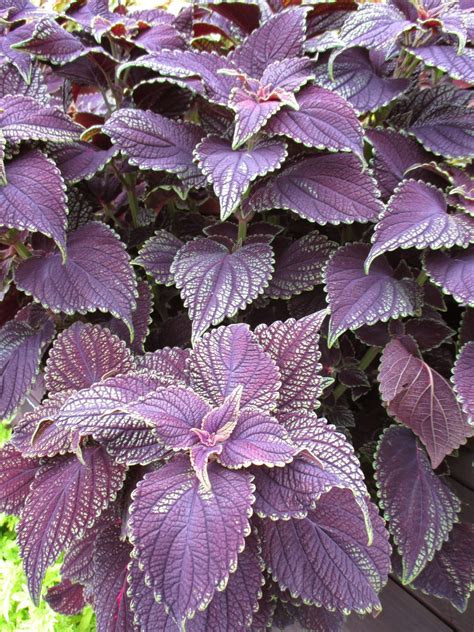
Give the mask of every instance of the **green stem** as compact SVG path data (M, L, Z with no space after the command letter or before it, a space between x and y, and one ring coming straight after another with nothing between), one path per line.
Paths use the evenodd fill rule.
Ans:
M247 221L243 219L239 215L238 234L237 241L239 245L243 245L242 244L245 240L247 233Z
M419 274L416 280L417 283L421 288L427 280L427 278L428 278L426 273L423 269Z
M18 242L14 244L14 247L17 253L22 260L25 260L31 257L31 253L25 245L22 242Z
M362 358L359 364L359 369L363 370L367 369L373 361L378 355L382 350L378 347L370 347ZM347 389L346 385L339 383L333 392L334 399L337 401Z
M129 205L132 218L132 223L133 227L138 227L138 220L139 206L135 186L135 178L133 174L125 174L123 179L127 190L127 197Z

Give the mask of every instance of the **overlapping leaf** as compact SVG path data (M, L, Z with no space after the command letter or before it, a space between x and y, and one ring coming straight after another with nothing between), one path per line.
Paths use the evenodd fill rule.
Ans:
M7 444L0 451L0 508L2 512L13 514L19 514L23 508L24 503L30 492L31 484L35 477L40 466L39 460L34 458L26 458L11 444Z
M156 283L167 285L173 284L173 276L171 272L171 265L176 254L183 245L182 241L168 231L161 229L154 236L149 238L143 245L135 262L137 264L143 266L146 272L151 275Z
M50 588L45 596L45 600L52 609L57 612L64 615L71 615L76 614L83 610L86 604L84 593L84 587L80 584L71 582L69 579L63 579L60 583L55 585Z
M474 287L472 280L474 273L474 246L470 245L466 250L445 252L445 251L425 253L424 262L424 267L431 280L442 289L444 293L452 295L456 301L463 305L474 306Z
M428 66L437 68L446 72L450 77L470 83L474 83L474 52L469 48L465 48L460 55L453 46L447 46L432 44L418 48L409 48L410 52Z
M377 48L382 49L391 48L402 34L415 26L413 22L407 20L404 14L394 6L386 5L372 5L360 6L356 13L351 13L341 29L339 37L344 43L346 47L361 46L368 48Z
M474 381L474 342L468 342L462 347L456 360L453 372L453 377L454 387L464 411L470 420L474 423L474 391L473 387Z
M100 149L91 143L81 142L75 142L65 145L59 146L49 153L58 166L65 181L71 183L89 179L101 171L110 161L117 152L115 147L108 149Z

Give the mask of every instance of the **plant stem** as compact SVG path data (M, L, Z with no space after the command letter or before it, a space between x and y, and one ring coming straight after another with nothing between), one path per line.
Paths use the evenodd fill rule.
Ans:
M419 274L416 280L417 283L421 288L427 280L427 278L428 278L426 273L423 269Z
M363 370L367 369L373 361L378 355L382 350L378 347L370 347L362 358L359 364L359 369ZM339 383L333 392L334 399L337 401L347 389L348 387L343 384Z
M242 245L246 237L247 233L247 221L243 219L239 215L238 234L237 241L239 245Z
M123 178L127 191L127 197L129 205L132 218L132 224L134 228L138 227L138 219L139 207L138 200L136 195L135 182L135 178L133 174L125 174Z
M25 245L22 242L18 242L14 244L14 247L17 253L22 260L25 260L31 257L31 253Z

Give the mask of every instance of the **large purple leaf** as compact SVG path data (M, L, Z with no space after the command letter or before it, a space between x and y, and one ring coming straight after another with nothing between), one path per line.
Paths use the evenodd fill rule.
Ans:
M244 308L263 292L273 272L273 252L271 246L265 243L253 243L245 244L232 252L224 245L211 239L201 238L187 243L179 250L172 263L171 271L193 324L193 341L197 340L211 325L218 325L225 317L231 317Z
M60 146L53 149L49 154L58 166L65 181L69 183L74 183L83 180L87 180L91 178L99 172L103 170L117 152L117 147L112 147L105 150L97 147L91 143L81 141Z
M316 75L316 82L325 88L334 90L352 104L356 110L361 113L373 111L386 105L396 98L408 88L410 84L409 79L398 79L384 76L382 69L370 52L362 48L351 48L344 51L339 55L334 63L331 77L327 64L319 65Z
M393 47L401 35L408 30L414 28L415 24L407 19L403 13L393 6L370 4L366 6L360 6L357 12L350 13L341 30L339 37L344 43L346 47L359 46L384 49Z
M474 422L474 391L473 387L474 381L474 342L468 342L462 347L456 360L453 372L453 381L455 390L464 412L465 412L471 422Z
M111 138L114 143L128 158L131 164L135 165L142 169L149 169L173 173L192 186L197 186L203 182L203 178L193 160L193 150L202 137L202 131L196 125L174 121L156 113L130 109L121 109L112 114L103 129Z
M306 30L306 22L307 8L294 8L290 11L279 13L268 20L259 28L252 32L248 37L232 54L231 59L238 68L251 77L260 78L268 66L275 61L280 61L290 57L299 57L302 53L303 43Z
M262 86L270 86L280 91L283 90L290 93L296 92L304 85L314 78L314 71L315 65L314 61L306 57L301 58L288 58L274 62L265 69L260 82Z
M149 334L149 327L151 323L151 314L153 310L153 296L150 286L146 280L138 280L137 287L138 294L136 302L136 307L133 311L132 315L133 337L133 341L131 341L130 331L122 320L113 318L108 325L113 334L114 334L127 343L132 351L137 354L143 354L145 342Z
M19 514L30 492L31 483L32 483L40 466L38 459L26 458L11 444L6 444L0 451L0 511L11 514Z
M78 390L89 387L103 378L127 372L134 366L131 354L123 341L111 334L109 330L96 325L87 324L76 322L58 336L49 354L45 372L45 382L47 390L54 393L70 389Z
M416 48L409 48L410 52L428 66L440 69L446 72L450 77L470 83L474 83L474 52L469 48L465 48L461 55L458 53L453 45L439 45L433 44L424 47Z
M427 594L446 599L460 612L465 612L472 589L474 564L473 551L474 525L467 523L455 524L448 540L430 563L414 581L413 586Z
M261 324L255 329L255 334L266 353L272 358L279 369L281 382L278 404L279 410L286 412L302 408L311 409L316 408L323 389L323 381L319 374L322 368L319 362L320 354L318 348L319 330L327 312L323 310L298 320L290 319L283 322L277 321L268 326Z
M256 337L245 324L235 324L225 327L221 327L205 335L195 346L190 359L189 366L191 386L195 391L208 399L213 405L217 406L240 385L243 387L240 404L242 409L248 405L266 412L272 411L276 405L280 383L280 374L275 362L260 346Z
M139 255L135 261L136 264L143 266L146 272L151 275L156 283L167 285L172 285L174 281L171 272L171 265L175 256L179 249L183 246L183 242L171 233L162 229L147 240L139 251Z
M170 612L166 611L164 605L156 600L153 593L145 583L145 572L141 569L137 560L132 558L129 568L128 578L130 601L131 609L133 613L135 623L139 625L140 630L147 630L158 629L162 632L175 632L179 629ZM187 630L191 629L189 622ZM198 613L195 618L200 616Z
M175 459L157 471L147 474L137 486L131 510L130 523L131 535L136 555L145 572L146 579L156 598L161 599L182 628L185 621L209 603L217 587L224 587L231 569L236 565L238 554L244 549L244 539L250 529L248 519L253 501L251 475L245 472L235 472L224 469L214 462L208 466L208 474L212 487L211 491L203 491L187 458L183 456Z
M8 95L0 99L0 128L7 141L16 143L22 140L35 140L59 142L69 142L78 140L83 128L72 121L70 117L60 110L52 107L46 107L31 97L20 95Z
M372 545L367 545L367 535L363 519L350 493L344 490L334 489L320 498L315 510L310 512L307 517L299 520L275 521L265 520L262 525L263 545L263 556L269 570L282 589L286 589L310 603L346 613L353 611L363 613L381 608L377 593L387 581L390 564L390 547L386 530L375 506L369 503L370 515L374 530L374 539Z
M32 295L35 299L54 311L68 314L85 313L97 310L108 311L114 316L123 320L133 332L132 313L135 307L136 281L134 272L124 245L114 231L104 224L96 222L91 222L70 233L67 240L67 262L62 264L60 251L53 250L40 257L32 257L21 264L15 272L15 282L18 288Z
M433 186L414 180L405 180L395 192L379 219L372 238L372 246L366 261L365 267L367 271L374 259L384 253L398 248L437 249L443 247L450 248L456 245L466 247L469 243L474 242L474 218L462 213L452 214L448 213L446 198L441 191Z
M365 244L350 244L340 248L331 258L326 269L326 288L331 316L328 337L328 345L332 346L339 336L346 330L354 330L364 325L372 325L377 322L414 314L418 310L420 301L420 291L416 283L409 279L398 280L385 257L379 257L372 265L368 275L364 270L364 263L369 253L370 246Z
M214 191L220 202L220 216L222 221L228 218L238 207L251 182L255 179L279 168L287 156L287 148L284 142L272 140L260 140L250 149L240 149L234 150L230 141L216 136L209 136L196 147L195 154L199 161L199 167L213 186Z
M351 151L357 154L362 155L362 142L363 134L361 125L352 106L338 94L317 86L308 86L296 95L298 109L284 108L274 115L265 127L266 133L286 136L297 142L309 147L322 148L338 151Z
M323 271L329 257L337 245L331 241L317 231L312 231L295 241L291 242L282 249L276 249L276 257L275 270L266 289L265 294L275 299L289 299L294 295L312 289L317 285L323 282Z
M473 433L449 383L445 378L429 366L419 355L417 345L410 336L392 339L384 349L379 371L380 392L389 414L405 425L412 429L426 447L433 468L438 467L446 456L463 444Z
M40 367L43 352L54 336L55 330L54 323L42 309L37 306L27 306L16 315L15 319L7 322L0 330L0 418L8 418L23 401L28 391L33 384Z
M36 604L39 600L42 581L47 568L56 561L61 551L78 539L115 497L125 478L125 468L120 465L114 465L101 447L91 447L83 450L82 455L83 463L74 456L58 457L41 467L32 485L18 528L18 540L31 595Z
M375 221L383 207L377 196L377 190L373 179L366 172L362 172L360 161L352 155L333 154L308 157L285 169L279 174L275 176L265 185L257 189L249 201L249 208L260 211L278 208L293 211L305 219L323 225L328 223L333 224Z
M412 432L407 428L392 426L383 433L375 455L375 468L378 492L390 530L402 559L402 582L411 583L433 557L447 539L460 509L460 502L441 477L435 474L424 450Z
M466 250L445 252L446 251L434 252L427 252L424 258L424 267L430 278L430 280L442 289L444 293L452 295L456 301L462 304L474 307L474 285L472 281L474 273L474 246L470 245Z
M52 238L64 254L66 243L67 208L64 182L58 169L54 163L38 150L29 150L16 157L5 165L5 176L6 184L0 188L0 225L22 230L37 231Z

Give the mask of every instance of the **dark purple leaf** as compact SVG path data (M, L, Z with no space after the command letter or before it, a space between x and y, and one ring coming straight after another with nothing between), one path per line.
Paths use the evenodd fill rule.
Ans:
M19 514L23 508L25 501L29 494L32 481L33 481L40 466L38 459L26 458L11 444L6 444L0 450L0 511L12 514Z
M20 230L36 231L53 238L65 257L66 238L65 233L67 223L67 208L64 182L59 171L53 162L38 150L29 150L16 157L5 165L5 186L0 187L0 224L6 226Z
M448 213L446 198L440 190L430 185L414 180L405 180L396 190L379 219L372 240L372 247L366 261L365 267L367 271L375 258L384 253L398 248L437 249L443 247L450 248L456 245L466 247L469 243L474 242L474 218L462 213L452 214Z
M472 245L465 250L444 252L427 252L424 259L424 267L429 276L431 281L441 288L444 293L452 295L456 301L463 305L474 306L474 286L472 282L474 271L474 247Z
M273 271L273 252L270 245L263 243L255 243L245 244L231 253L227 247L208 238L203 238L188 242L179 250L173 261L171 269L177 288L181 290L181 295L193 324L193 341L197 340L211 325L218 325L225 317L231 317L250 303L265 289Z
M31 75L28 82L25 81L21 74L13 64L5 63L0 68L0 98L10 95L22 95L32 97L36 101L44 105L48 105L50 101L50 97L44 77L38 66L32 67Z
M29 305L19 312L14 319L7 322L0 330L0 418L8 418L24 400L27 393L33 384L38 373L43 352L54 336L55 330L54 323L42 309L35 305Z
M173 121L159 114L153 112L128 109L121 109L112 114L103 129L111 138L118 149L126 154L131 164L135 165L142 169L149 169L168 172L176 174L184 181L193 186L198 186L203 183L203 178L193 160L193 150L202 137L201 129L192 124Z
M185 43L183 38L172 24L162 24L155 24L148 29L141 32L134 40L135 45L140 47L149 53L157 52L165 49L170 50L185 49Z
M275 521L265 520L262 526L263 546L263 556L269 570L282 589L286 589L308 602L347 613L351 611L363 613L381 608L377 593L387 581L390 564L390 549L387 532L374 504L369 503L370 515L374 530L373 544L368 545L365 525L361 514L350 493L344 490L334 489L320 498L315 510L310 512L307 517L299 520Z
M54 393L71 389L77 390L87 388L104 378L124 373L133 368L134 364L131 354L123 342L108 330L97 325L85 324L81 322L76 322L58 336L49 354L45 374L45 381L48 391Z
M127 342L133 352L137 354L144 354L144 345L149 333L149 327L151 323L151 314L153 310L153 296L149 284L143 280L138 280L137 287L138 294L136 307L132 314L132 324L134 333L132 342L130 342L130 332L126 325L120 320L115 318L110 321L109 326L112 333Z
M446 599L460 612L465 612L472 588L474 563L472 542L474 535L474 526L468 522L460 524L455 524L448 540L434 558L415 580L413 586L427 594Z
M336 151L351 151L357 154L362 155L362 128L352 107L348 102L337 94L317 86L308 86L296 95L296 99L298 106L298 110L286 108L274 115L265 128L266 133L286 136L308 147L324 148Z
M383 433L375 455L375 468L378 492L390 530L402 559L402 581L409 584L423 569L448 538L460 508L460 502L442 478L434 473L426 453L412 432L407 428L392 426Z
M228 218L238 207L251 182L255 179L279 168L285 159L287 154L286 143L272 140L260 140L250 149L233 149L230 141L214 136L208 136L196 147L195 154L199 161L199 166L214 190L220 202L220 216L222 221Z
M436 317L422 317L417 319L413 319L405 323L405 333L413 337L422 351L429 351L438 347L449 340L455 333L440 316ZM438 312L433 311L433 316Z
M377 48L381 49L392 48L403 33L415 27L413 22L406 19L403 13L393 6L369 4L365 6L360 6L357 11L349 15L342 28L339 35L346 47L361 46L368 48Z
M128 579L131 609L134 615L134 622L140 626L140 630L158 629L162 632L176 632L178 628L171 614L166 612L164 605L156 600L153 593L145 583L145 572L141 570L137 560L132 558L129 568ZM191 628L188 623L188 629L193 629Z
M405 425L412 429L426 447L433 468L438 467L446 456L463 444L472 434L472 430L462 412L461 408L449 383L444 377L430 367L419 355L416 344L412 338L405 336L392 340L384 349L379 371L380 392L383 400L386 404L388 413Z
M384 256L379 258L372 264L369 274L364 272L364 262L369 252L369 244L350 244L340 248L331 258L326 269L326 288L331 315L327 345L331 346L345 330L356 330L363 325L372 325L377 322L414 314L418 310L420 301L420 291L418 285L410 279L398 280Z
M83 180L88 180L104 169L118 151L115 147L106 150L100 149L91 143L81 142L77 142L58 147L49 153L58 166L65 181L69 183L74 183Z
M189 356L189 349L181 349L177 348L169 348L159 349L154 352L147 353L140 358L137 358L137 367L148 369L155 372L166 381L187 384L188 380L186 369Z
M18 528L18 540L31 595L36 604L39 600L42 581L47 568L55 562L61 552L82 536L84 532L115 497L125 478L125 468L120 465L114 465L101 447L91 447L83 450L82 455L83 463L74 456L57 457L40 468L32 485Z
M314 632L343 632L344 616L339 612L326 610L325 608L303 604L294 605L289 603L284 606L291 618L299 623L305 631Z
M225 327L221 327L205 335L195 346L189 362L190 380L192 388L216 406L220 405L223 401L237 386L242 385L241 408L251 406L270 413L275 407L278 397L280 373L275 363L259 344L257 339L246 324L235 324Z
M132 331L132 313L136 306L136 279L124 246L115 232L103 223L91 222L70 233L67 240L67 260L63 265L60 252L55 249L40 257L33 257L23 262L15 272L15 282L18 288L34 296L35 299L54 311L68 314L85 313L97 310L108 311L114 316L123 320Z
M291 92L296 92L304 85L314 78L314 70L315 64L313 60L304 57L302 58L289 58L274 62L267 67L264 72L261 79L261 84L265 86L269 85L281 91Z
M203 491L187 457L175 457L175 459L160 469L145 476L136 488L130 516L131 535L136 555L145 572L146 579L156 598L161 600L181 626L200 608L205 607L212 598L218 585L225 586L231 569L235 567L238 555L244 549L244 539L250 529L248 519L253 501L251 475L245 472L235 472L224 469L214 462L209 465L208 474L212 487L211 491Z
M462 347L456 360L453 372L453 379L454 387L461 405L469 420L474 422L474 391L473 387L474 381L474 342L468 342Z
M55 611L64 615L71 615L79 613L85 607L86 603L84 596L83 586L77 583L73 583L68 579L64 579L60 583L55 585L48 589L45 599L49 606Z
M249 207L254 210L261 211L277 208L293 211L302 217L319 225L375 221L383 207L377 196L377 190L373 179L366 172L362 172L360 161L352 155L334 154L308 157L285 169L250 196Z
M317 231L312 231L288 245L280 251L277 248L276 255L275 271L264 294L275 299L288 299L297 294L312 289L317 285L323 282L323 270L328 258L335 248L335 244Z
M433 44L424 47L408 49L412 54L423 62L426 66L435 67L447 73L450 77L470 83L474 83L474 52L469 48L465 48L460 55L452 45L439 45Z
M183 246L183 242L171 233L165 230L159 230L156 234L148 239L143 245L135 262L137 264L143 266L146 272L151 275L156 283L163 284L168 286L173 284L174 280L170 270L174 258L179 249Z

